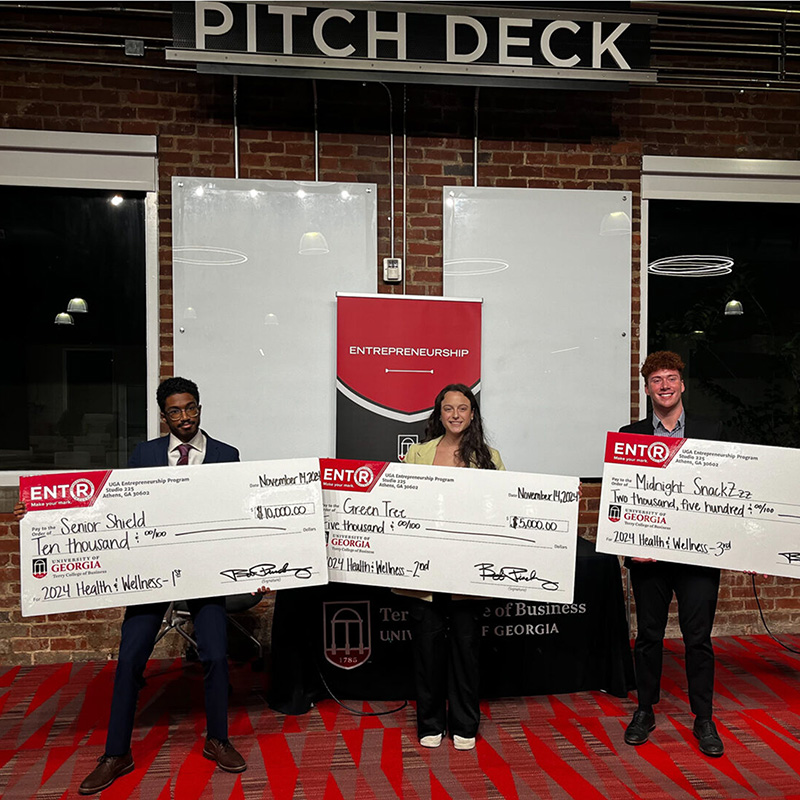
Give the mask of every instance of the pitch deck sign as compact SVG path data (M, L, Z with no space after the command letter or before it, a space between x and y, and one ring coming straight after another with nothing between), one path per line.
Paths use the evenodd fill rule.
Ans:
M263 585L278 588L325 584L327 579L319 462L315 459L286 460L26 476L20 478L20 495L28 510L20 525L21 607L24 616L249 592Z
M629 556L800 578L800 491L796 477L800 471L800 450L713 441L608 433L597 539L597 551Z
M207 68L244 73L256 72L337 79L362 76L418 82L441 82L444 76L452 82L522 84L532 79L609 81L631 83L654 83L656 73L649 71L650 26L658 22L655 16L587 9L542 10L510 4L504 8L417 3L301 2L284 3L254 2L199 2L173 4L173 48L166 51L167 60L198 62Z
M321 458L320 465L324 504L330 581L545 602L572 603L573 597L580 479L571 477L407 464L392 464Z
M437 394L446 384L464 383L477 394L480 386L481 301L464 300L340 294L337 298L337 457L393 461L402 460L409 446L420 441Z

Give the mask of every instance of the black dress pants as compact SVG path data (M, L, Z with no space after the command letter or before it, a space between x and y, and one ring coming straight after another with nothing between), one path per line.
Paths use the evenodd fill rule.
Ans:
M415 598L411 600L412 637L417 705L417 730L419 738L444 732L469 738L476 736L480 718L479 695L479 650L480 644L479 603L472 600L453 600L449 595L436 593L431 603Z
M685 662L691 711L699 718L711 717L713 705L714 659L711 637L717 601L720 573L718 569L667 562L628 562L634 597L636 602L637 634L634 650L634 659L639 707L651 707L659 701L662 666L663 640L673 593L677 600L679 623L685 647Z

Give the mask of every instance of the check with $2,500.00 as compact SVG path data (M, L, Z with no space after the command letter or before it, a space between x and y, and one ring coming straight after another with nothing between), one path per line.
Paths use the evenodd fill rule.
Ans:
M597 549L607 553L800 578L800 460L799 450L736 443L608 433L598 526Z

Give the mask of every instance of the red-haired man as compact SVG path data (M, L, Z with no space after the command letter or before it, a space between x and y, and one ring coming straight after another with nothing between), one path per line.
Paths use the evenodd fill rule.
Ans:
M714 757L723 755L724 747L712 719L714 672L714 655L711 641L720 577L719 569L648 559L626 558L636 603L637 633L634 650L634 659L638 693L638 707L625 733L625 742L634 746L645 743L655 726L654 705L659 701L663 642L670 604L674 593L678 603L679 623L685 646L685 659L690 707L695 716L693 731L703 754ZM648 356L641 369L646 393L652 402L652 414L641 420L621 428L621 432L684 438L720 439L721 425L686 414L682 398L685 389L683 378L684 362L678 354L668 351L657 351Z

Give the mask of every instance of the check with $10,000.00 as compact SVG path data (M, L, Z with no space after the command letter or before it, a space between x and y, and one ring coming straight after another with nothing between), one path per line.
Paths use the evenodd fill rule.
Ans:
M283 460L24 476L20 481L20 495L28 510L20 525L21 605L25 616L249 592L265 584L274 589L327 583L321 489L318 459Z
M800 578L800 490L797 477L800 472L800 450L702 440L657 437L634 434L608 433L597 536L597 551L637 557Z

